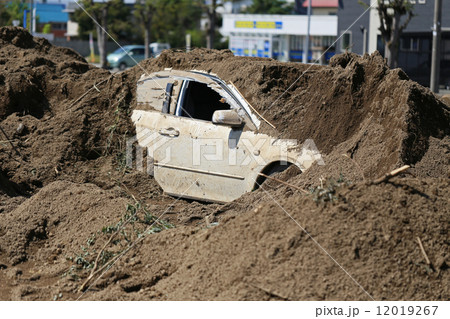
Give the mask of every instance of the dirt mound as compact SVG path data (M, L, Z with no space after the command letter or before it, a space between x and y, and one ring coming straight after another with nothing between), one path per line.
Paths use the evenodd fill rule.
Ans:
M370 295L377 300L448 300L450 290L444 283L449 281L448 229L449 217L448 201L445 196L450 188L449 179L394 179L391 183L376 185L362 184L337 187L332 200L324 202L319 198L295 193L283 186L266 193L262 189L220 209L218 222L206 227L192 227L182 226L149 236L132 251L117 262L112 270L99 280L83 298L108 300L125 299L130 300L161 299L184 300L368 300ZM7 229L2 228L2 249L13 253L16 258L28 255L27 262L8 267L8 272L0 272L0 277L20 273L9 280L5 288L14 299L49 299L54 295L62 294L64 299L73 299L81 295L76 291L82 282L83 271L73 267L93 260L105 242L101 241L101 230L118 223L127 211L127 200L116 196L120 189L105 191L92 184L75 184L61 181L50 184L5 217ZM417 237L421 239L432 265L427 265L418 244ZM330 258L328 252L363 288L356 283ZM295 219L314 239L305 233L291 218ZM34 287L32 292L22 291L28 286Z
M94 299L113 299L128 291L127 299L236 300L367 300L371 298L304 232L292 221L291 216L376 300L444 300L449 297L450 289L444 284L449 278L448 267L448 202L444 197L450 186L447 180L434 181L430 180L420 182L409 180L394 180L391 184L374 186L360 185L342 188L335 194L336 199L333 205L324 205L298 194L286 195L287 190L283 187L259 204L248 206L244 215L241 209L231 209L218 226L188 234L184 231L163 233L149 239L132 260L124 261L109 278L102 280L98 285L108 285L111 289L104 289L87 297ZM425 263L416 238L420 237L433 262L434 271ZM113 285L115 275L125 273L129 277L118 285ZM138 284L139 288L131 292L126 288ZM271 197L282 198L274 202ZM130 269L129 264L138 264Z
M73 100L82 94L86 88L79 83L86 83L87 78L98 79L105 76L105 72L100 72L86 62L84 58L71 49L52 46L47 40L40 38L34 38L25 30L21 28L3 27L0 31L0 81L2 85L0 89L0 95L2 99L2 104L0 108L0 119L4 119L9 114L18 112L31 115L40 119L46 111L54 112L67 100ZM85 78L81 75L87 73Z
M225 210L226 214L215 227L203 228L180 227L150 236L126 258L121 259L109 273L99 280L85 297L89 299L140 299L212 300L366 300L371 298L328 257L326 253L286 215L285 210L304 227L309 234L376 300L447 300L450 290L444 283L448 281L448 214L448 202L444 197L450 186L447 180L428 180L398 179L389 184L342 187L336 192L334 203L323 204L298 194L286 195L287 190L282 187L272 194L283 208L268 198L253 206L248 206L244 215L238 204ZM74 292L80 284L63 276L56 292L70 299L80 295ZM45 286L44 267L38 262L33 269L44 273L35 285L42 296L50 287ZM53 228L54 243L58 241L64 229L73 228L71 223L63 222ZM61 252L55 252L58 269L52 268L58 275L65 274L70 265L61 268ZM426 265L417 242L417 237L421 238L432 264ZM22 276L16 282L29 282L31 274L19 265ZM52 256L49 249L41 249L42 253L35 256ZM83 220L81 230L95 230ZM95 211L86 214L86 221L92 220ZM83 245L83 237L78 235L77 244ZM41 199L50 204L52 196ZM102 226L100 219L95 226ZM75 250L78 245L70 243Z
M300 224L375 299L422 299L445 300L449 297L448 212L450 143L449 136L449 109L428 90L409 80L401 70L389 70L379 53L362 57L347 53L333 58L330 66L314 66L263 59L234 57L230 51L194 50L188 53L165 51L159 58L148 60L125 72L115 74L93 67L72 50L55 47L43 39L34 38L23 28L0 27L0 265L0 299L74 299L80 296L78 290L92 269L98 255L100 268L133 246L82 298L89 299L292 299L296 300L371 299L301 228ZM225 205L176 200L164 194L150 175L128 169L125 164L125 140L135 132L129 117L135 103L136 82L144 72L151 73L165 68L206 70L234 83L248 99L278 130L261 129L266 132L303 141L312 137L324 157L326 166L314 166L300 175L289 169L277 177L310 192L309 196L274 182L266 182L261 189ZM414 177L398 177L388 183L374 185L369 181L405 163L415 166L408 172ZM416 238L421 238L432 264L424 263Z
M128 106L132 98L131 91L135 81L130 81L131 85L127 85L126 75L112 76L108 71L96 68L88 63L80 55L69 49L52 46L46 39L34 38L23 28L0 27L0 78L2 82L0 86L1 103L0 108L1 131L0 158L2 177L10 185L16 185L15 192L21 195L29 196L39 188L57 179L69 179L82 182L93 180L88 175L80 176L79 171L86 165L92 165L91 170L95 170L96 165L94 161L105 155L122 156L125 134L133 135L133 128L128 118Z

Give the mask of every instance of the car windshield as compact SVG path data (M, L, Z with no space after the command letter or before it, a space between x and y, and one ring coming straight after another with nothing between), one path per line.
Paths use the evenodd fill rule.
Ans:
M112 53L115 54L123 54L129 52L127 51L130 51L125 48L120 48L116 50Z

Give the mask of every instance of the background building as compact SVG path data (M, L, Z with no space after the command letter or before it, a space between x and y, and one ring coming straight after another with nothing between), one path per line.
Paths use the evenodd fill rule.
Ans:
M240 56L268 57L277 59L283 61L302 61L303 50L306 46L307 24L308 19L306 15L275 15L223 14L223 26L221 30L222 35L229 37L229 48L235 55ZM318 59L326 49L332 45L336 38L337 34L338 20L336 15L311 15L311 27L310 31L311 37L309 61ZM334 48L331 48L328 52L324 54L322 63L328 61L334 53Z
M408 0L415 5L414 11L415 15L411 20L401 36L398 65L414 80L425 86L429 86L430 82L432 44L432 31L434 11L434 0ZM368 6L378 0L365 0L361 1L349 0L339 0L338 21L339 35L344 34L337 42L338 52L349 51L362 55L366 52L371 53L378 49L384 56L384 45L378 29L380 25L379 17L375 6L363 15ZM450 86L450 18L450 1L443 1L442 14L442 28L440 82L441 86ZM360 18L354 25L350 27L358 18Z
M368 46L370 23L370 10L364 13L369 6L370 0L362 0L358 1L352 0L339 0L339 8L337 12L338 18L338 33L340 37L336 45L336 53L342 53L347 51L356 53L362 55L368 51Z
M68 15L67 12L64 12L66 5L58 3L35 3L36 25L36 32L42 32L45 25L50 25L50 33L55 37L64 37L67 30Z
M75 12L79 7L75 2L68 2L64 11L68 14L67 29L65 35L69 41L72 38L78 38L79 34L78 33L78 28L79 24L77 22L73 21L73 16Z
M305 14L309 4L309 1L311 1L311 9L313 15L336 15L338 10L339 0L302 0L300 6L305 9L303 10L302 10ZM289 0L286 2L295 2L295 0Z

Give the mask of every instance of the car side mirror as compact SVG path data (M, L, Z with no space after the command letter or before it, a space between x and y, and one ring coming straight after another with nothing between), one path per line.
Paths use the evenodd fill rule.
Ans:
M244 120L240 117L236 111L232 109L228 110L218 110L213 113L212 120L213 123L216 124L224 125L234 127L239 127L243 125L244 124Z

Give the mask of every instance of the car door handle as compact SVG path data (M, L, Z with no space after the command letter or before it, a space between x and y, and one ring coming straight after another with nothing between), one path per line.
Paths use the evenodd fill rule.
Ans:
M171 128L166 128L168 129L161 129L159 130L159 134L171 137L175 137L179 136L179 131L175 129Z

